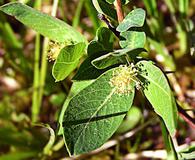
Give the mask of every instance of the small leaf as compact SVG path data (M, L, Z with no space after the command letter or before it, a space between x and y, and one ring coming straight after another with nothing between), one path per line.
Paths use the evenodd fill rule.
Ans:
M116 132L118 134L120 134L128 131L134 128L140 121L142 117L142 115L141 111L138 107L132 106L130 110L128 112L125 119L119 127Z
M112 5L108 4L106 1L102 0L92 0L93 4L96 9L98 13L104 14L115 20L117 19L117 15L115 9L112 8Z
M105 1L111 4L113 4L115 0L107 0ZM131 0L122 0L122 4L126 4Z
M100 27L97 31L95 40L91 41L87 49L88 56L84 62L81 65L73 79L74 80L88 80L95 79L107 70L100 70L94 67L91 63L91 61L92 61L98 57L104 55L113 50L113 40L114 42L113 34L109 29L104 27Z
M161 116L169 132L172 136L174 136L176 132L177 116L177 109L175 103L175 101L170 88L167 80L162 71L157 67L150 62L146 61L142 61L136 64L136 66L140 68L141 72L140 77L141 75L141 80L144 84L144 93L147 98L152 105L156 113L160 116Z
M95 79L101 75L105 70L99 70L92 65L91 62L91 61L97 57L107 53L110 51L106 51L104 47L100 42L93 40L88 46L87 50L88 56L81 65L78 70L76 74L73 78L73 80L88 80Z
M113 34L111 30L105 27L102 27L98 28L96 35L97 40L95 41L98 41L101 45L102 43L102 45L105 49L106 50L111 50L109 51L113 50L114 35Z
M126 57L128 54L128 58L134 59L136 56L142 52L146 51L145 49L141 48L132 49L128 48L124 48L126 49L122 49L114 51L97 58L92 61L93 66L94 66L99 69L104 69L111 66L118 64L128 63L127 62Z
M105 70L101 69L103 70L98 69L91 64L92 59L88 57L89 58L86 58L79 68L76 74L73 78L73 80L77 81L84 80L92 80L97 78L107 70L103 69Z
M112 53L108 53L107 55L104 55L98 58L93 60L92 63L92 65L98 69L104 69L108 67L112 66L116 64L120 64L124 63L125 59L125 57L123 56L119 57L121 56L113 56Z
M86 40L84 36L82 35L72 27L64 22L60 20L48 15L38 11L24 4L17 2L13 2L15 3L9 3L4 5L0 7L0 10L4 12L9 15L14 16L14 17L25 25L33 29L43 35L54 41L72 43L85 42L86 44Z
M68 150L74 155L79 154L85 153L95 149L99 147L103 144L109 139L119 126L123 118L130 108L132 104L134 96L134 83L130 84L132 89L130 93L126 94L118 94L116 88L118 87L110 85L110 81L113 77L113 74L119 70L117 67L113 69L106 72L102 75L90 85L81 91L80 93L73 97L69 104L64 116L64 120L63 124L64 130L64 135Z
M139 8L132 10L124 19L118 26L117 29L117 31L122 32L124 32L133 27L142 27L144 23L145 19L145 11L143 9Z
M114 3L115 0L106 0L106 2L110 3L110 4Z
M60 52L54 64L52 71L53 76L56 80L56 82L64 79L75 69L79 62L79 60L83 54L84 52L85 47L85 43L81 43L83 42L74 45L70 45L63 48Z
M134 31L127 31L122 33L121 32L121 37L122 37L119 43L122 48L127 48L125 47L133 49L136 48L144 48L145 43L146 39L145 33L144 32Z

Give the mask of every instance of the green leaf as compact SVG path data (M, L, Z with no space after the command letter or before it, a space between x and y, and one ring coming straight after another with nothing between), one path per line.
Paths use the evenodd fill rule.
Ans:
M97 78L106 71L105 69L99 70L101 69L98 69L91 64L91 61L94 59L87 57L89 58L86 58L79 68L76 74L73 78L73 80L76 80L74 81L79 80L79 81L82 80L92 80Z
M145 11L143 9L139 8L132 10L124 19L118 26L117 29L117 31L122 32L124 32L133 27L142 27L144 23L145 19Z
M106 0L106 2L110 3L110 4L114 3L115 0Z
M88 56L81 65L78 70L76 74L73 78L73 80L88 80L95 79L101 75L104 71L105 70L99 70L96 68L91 64L91 61L97 57L107 53L110 51L106 51L104 47L100 42L96 41L92 41L88 46L87 50Z
M100 27L97 31L95 40L91 41L87 49L88 56L84 62L81 65L79 69L73 79L74 80L86 80L95 79L107 70L100 70L94 67L91 63L91 61L100 56L104 55L113 50L113 43L114 39L113 34L109 29L104 27Z
M122 120L130 108L132 104L134 96L134 84L131 84L131 92L127 94L119 94L117 91L117 87L110 84L110 80L113 78L113 74L120 70L118 67L113 69L106 72L102 75L90 85L84 89L78 94L72 98L65 113L63 125L64 129L64 135L67 146L67 148L71 154L75 155L85 153L95 149L99 147L103 144L109 139L119 126ZM121 75L119 72L119 77Z
M75 69L79 62L79 60L83 54L84 52L85 47L85 43L82 42L74 45L70 45L63 48L60 52L54 64L52 71L53 77L54 77L56 81L60 81L64 79Z
M118 64L128 63L127 62L126 57L128 54L128 60L134 59L136 56L142 52L146 51L145 49L141 48L132 49L130 48L126 48L124 49L120 49L109 53L97 58L92 61L92 63L96 68L100 69L104 69L111 66Z
M111 30L105 27L102 27L98 28L98 29L96 33L96 41L100 43L104 48L104 50L109 50L109 51L113 50L114 35L113 34ZM95 51L90 51L93 52Z
M127 48L125 47L133 49L136 48L144 48L145 43L146 39L146 36L144 32L134 31L128 31L121 33L121 39L119 43L122 48Z
M112 66L116 64L121 64L125 62L125 56L113 56L112 52L110 53L109 53L98 58L93 60L92 63L92 65L96 67L98 69L104 69L108 67Z
M74 81L72 85L69 93L63 105L62 109L60 113L59 120L59 128L58 135L62 135L63 133L63 126L62 126L64 114L69 103L72 98L73 97L77 94L82 90L92 83L93 81L94 80L90 80L88 81Z
M46 14L40 12L24 4L16 2L12 3L9 3L0 7L0 10L4 12L9 15L14 16L14 17L25 25L35 30L36 31L52 40L60 42L75 43L82 42L86 42L86 40L84 36L83 36L77 31L74 28L62 21Z
M112 8L112 5L109 4L103 0L92 0L93 4L96 9L98 13L104 14L115 20L117 19L117 15L115 9Z
M113 4L115 0L107 0L105 1L111 4ZM126 4L131 0L122 0L122 4Z
M120 134L128 131L134 128L140 121L142 117L142 115L141 111L138 107L132 106L130 110L128 112L125 119L119 127L116 132L116 133Z
M144 93L147 98L152 105L156 113L160 116L161 116L171 136L174 136L176 132L177 116L177 109L176 107L174 98L168 82L162 71L151 62L146 61L142 61L136 64L136 66L140 68L140 72L141 79L139 79L143 82L144 86Z

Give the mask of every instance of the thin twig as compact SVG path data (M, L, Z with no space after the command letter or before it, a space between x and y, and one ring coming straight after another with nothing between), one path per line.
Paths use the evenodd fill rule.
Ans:
M184 109L177 104L177 109L178 107L179 114L186 122L187 123L193 128L195 129L195 119L188 115Z
M169 75L168 77L170 81L177 96L179 101L182 102L186 101L185 100L185 98L181 88L174 75ZM195 129L195 119L189 116L183 108L177 103L177 106L179 114L180 117L185 120L186 123L190 125L188 126L190 126Z
M130 153L124 156L125 157L121 159L123 160L132 160L144 158L157 159L167 159L167 154L166 150L147 150L149 151L145 151L138 153Z
M122 8L122 4L121 0L115 0L115 3L114 4L116 8L117 14L118 19L119 23L123 21L124 17L123 9Z
M44 38L43 47L43 51L41 63L40 78L40 87L41 85L39 92L39 102L38 102L39 107L41 106L42 102L44 89L46 77L47 67L47 58L48 54L47 52L49 43L49 39L48 38ZM56 13L57 13L57 9L59 0L53 0L52 11L51 15L55 17ZM40 111L40 108L39 109Z
M101 14L98 14L99 19L106 23L109 29L119 38L120 36L120 31L119 33L116 29L109 21L106 17L106 16L100 13Z

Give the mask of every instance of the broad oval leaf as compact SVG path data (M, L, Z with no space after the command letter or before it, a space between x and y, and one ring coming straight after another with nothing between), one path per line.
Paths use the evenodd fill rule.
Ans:
M60 52L54 64L52 71L53 77L55 78L56 82L64 79L75 69L79 62L79 60L83 54L85 49L86 44L82 42L74 45L69 45L63 48Z
M15 3L9 3L4 5L0 7L0 10L4 12L9 15L14 16L14 17L25 25L33 29L43 35L54 41L71 43L85 42L86 44L86 40L84 36L69 25L62 21L58 19L43 13L32 8L24 4L17 2L13 2Z
M134 96L134 84L131 84L132 86L131 92L127 94L118 94L115 86L110 85L110 81L113 77L113 73L118 71L120 68L115 68L106 72L102 75L90 85L84 89L82 91L72 98L65 113L63 125L64 129L64 135L67 147L71 155L75 155L85 153L95 149L99 147L107 141L117 129L122 121L124 117L130 108L132 104Z
M124 19L118 26L117 29L117 31L122 32L124 32L133 27L142 27L144 24L145 18L146 14L145 16L145 11L143 9L139 8L132 10Z
M139 48L144 48L144 47L146 40L146 36L144 32L134 31L128 31L121 33L121 39L119 43L122 48L132 48L130 49Z
M172 136L174 136L176 132L177 116L177 109L176 107L174 98L168 82L162 71L151 62L145 61L141 61L135 65L140 68L140 72L141 79L139 79L143 82L144 88L144 93L147 98L152 105L156 113L160 116L161 116L169 132Z
M94 81L92 80L88 80L86 81L74 81L72 85L68 95L62 107L59 118L59 126L58 135L62 135L63 133L63 126L62 126L64 114L69 103L72 98L73 97L77 94L82 90L92 83Z

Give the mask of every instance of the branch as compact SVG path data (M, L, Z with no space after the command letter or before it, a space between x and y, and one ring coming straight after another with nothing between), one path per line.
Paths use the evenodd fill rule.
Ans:
M180 117L182 117L186 122L186 123L190 124L188 125L195 129L195 119L188 115L184 109L177 104L177 106L179 113Z
M115 0L115 3L114 4L116 8L118 20L119 23L123 21L124 17L123 9L122 8L122 4L121 0Z
M179 84L177 81L175 76L173 75L171 75L167 77L169 78L169 79L178 98L179 103L180 102L184 102L185 101L185 97ZM185 122L190 126L195 129L195 119L189 116L183 108L177 103L178 113L179 111L179 116L184 119Z
M112 26L112 25L106 17L106 16L100 13L101 14L98 14L99 19L106 23L109 29L119 38L120 37L120 33L118 32L114 26Z

